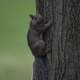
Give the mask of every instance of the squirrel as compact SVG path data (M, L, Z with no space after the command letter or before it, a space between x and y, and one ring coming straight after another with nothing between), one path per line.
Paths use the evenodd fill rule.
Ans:
M50 27L52 23L52 21L46 22L45 24L43 17L39 14L35 14L37 15L30 15L31 21L30 22L30 26L27 34L27 38L28 44L32 52L32 53L35 58L35 60L33 64L33 80L47 80L48 78L47 79L48 71L46 63L46 57L47 53L46 46L47 46L45 42L45 40L44 42L42 35L43 37L43 32L45 32L49 27L50 29Z

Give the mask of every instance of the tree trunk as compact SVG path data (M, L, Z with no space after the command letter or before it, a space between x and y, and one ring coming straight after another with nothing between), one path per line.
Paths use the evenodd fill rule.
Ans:
M37 12L40 12L44 17L44 19L48 20L52 19L53 20L53 24L51 28L47 31L45 32L43 37L46 43L47 43L47 47L49 50L47 56L47 64L49 71L48 69L49 73L48 76L48 80L80 80L80 19L79 21L80 17L80 0L41 0L45 3L44 4L38 1L42 1L40 0L35 0L37 1L36 5L37 3ZM43 6L39 5L41 4L45 6Z

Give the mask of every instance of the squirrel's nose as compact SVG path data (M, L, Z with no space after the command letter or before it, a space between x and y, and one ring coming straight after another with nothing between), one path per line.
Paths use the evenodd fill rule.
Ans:
M33 19L34 17L32 14L28 15L31 16L29 17Z

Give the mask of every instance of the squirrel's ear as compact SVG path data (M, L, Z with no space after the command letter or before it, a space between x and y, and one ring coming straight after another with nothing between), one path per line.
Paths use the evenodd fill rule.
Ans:
M35 17L31 14L29 15L32 20L33 18Z

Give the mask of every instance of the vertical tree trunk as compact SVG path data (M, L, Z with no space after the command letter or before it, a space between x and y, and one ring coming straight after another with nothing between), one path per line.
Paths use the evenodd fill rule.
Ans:
M80 80L80 0L43 0L44 2L45 3L38 2L42 0L35 0L37 1L36 5L37 3L37 11L45 15L43 15L47 21L48 20L53 19L53 24L51 28L52 29L50 29L44 33L44 39L47 44L48 44L47 48L49 49L47 56L47 64L49 69L48 80ZM39 5L42 4L44 5L44 7ZM42 10L43 12L39 11Z

